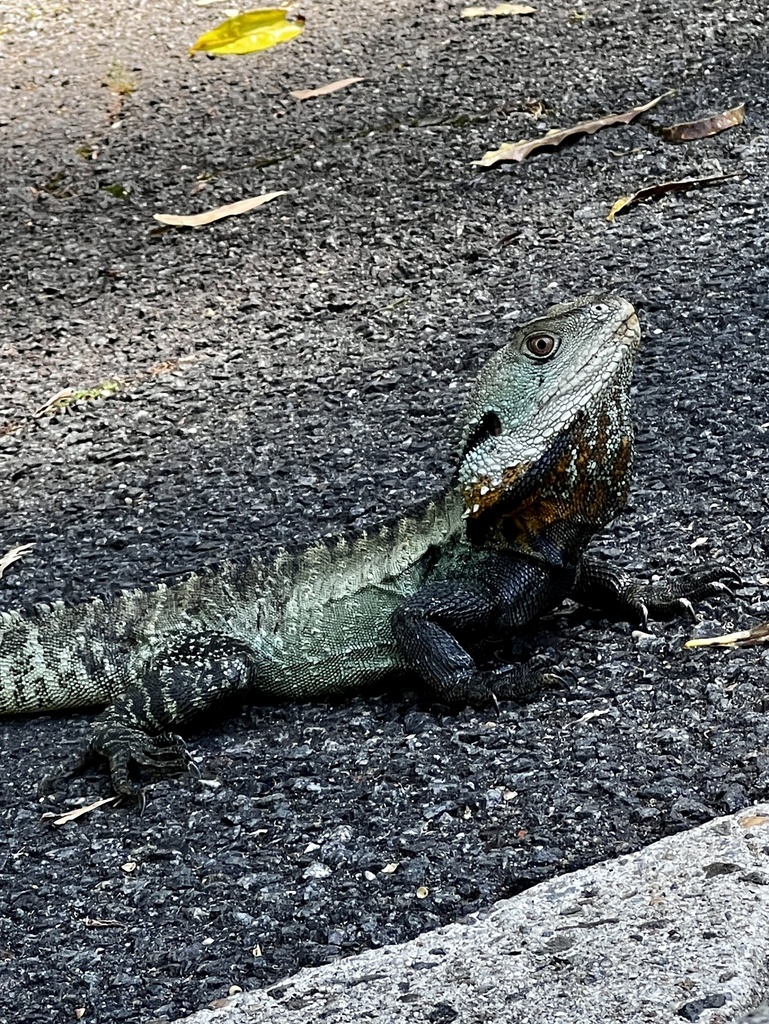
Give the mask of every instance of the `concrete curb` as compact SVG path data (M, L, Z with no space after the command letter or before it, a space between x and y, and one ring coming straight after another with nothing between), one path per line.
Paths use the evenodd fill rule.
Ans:
M769 984L769 803L665 839L639 852L553 879L481 913L398 946L383 948L318 968L306 969L267 990L234 996L186 1018L186 1024L314 1024L345 1024L363 1021L406 1021L410 1024L476 1024L483 1022L570 1024L678 1024L686 1020L706 1024L730 1024L760 1003Z

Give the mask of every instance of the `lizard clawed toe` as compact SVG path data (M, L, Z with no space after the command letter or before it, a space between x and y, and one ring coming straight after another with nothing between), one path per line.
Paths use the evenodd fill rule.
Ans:
M649 625L649 609L646 603L639 601L638 605L638 609L640 617L640 624L644 631L648 631Z
M708 585L711 591L714 595L717 594L724 593L732 597L735 596L734 591L730 585L723 581L714 581ZM735 586L739 586L740 581L735 579L730 581Z

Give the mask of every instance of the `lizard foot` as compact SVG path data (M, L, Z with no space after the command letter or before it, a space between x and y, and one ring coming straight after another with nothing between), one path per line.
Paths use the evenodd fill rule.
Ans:
M106 758L108 765L113 789L116 794L127 797L143 806L144 800L141 782L137 780L141 769L146 768L161 774L177 774L186 770L198 771L193 766L185 744L180 736L169 733L153 736L136 728L97 719L93 726L94 734L83 752L44 779L40 786L40 794L49 794L57 782L77 774L86 768Z
M610 565L590 559L583 559L580 565L573 597L580 603L606 612L612 617L640 623L646 628L649 618L668 619L683 613L694 618L693 602L724 593L731 593L730 586L739 585L739 578L733 570L717 566L688 572L664 582L646 584L635 581L625 572L616 570Z
M186 770L190 761L185 742L177 735L169 733L152 736L138 729L97 721L94 725L94 734L90 742L88 754L93 758L107 758L113 788L116 793L136 799L141 792L141 785L136 779L137 769L148 768L162 774L176 774Z
M672 618L683 613L693 619L695 618L693 602L725 593L732 594L731 587L739 584L739 579L734 571L718 567L712 567L708 569L693 571L664 583L643 585L638 583L627 590L626 597L629 604L636 609L638 617L645 625L649 617L660 619Z
M502 664L493 668L480 670L474 674L467 687L467 704L480 708L492 704L497 705L501 701L510 701L520 704L527 703L539 697L543 690L554 689L566 689L566 684L562 678L553 673L537 671L527 664Z

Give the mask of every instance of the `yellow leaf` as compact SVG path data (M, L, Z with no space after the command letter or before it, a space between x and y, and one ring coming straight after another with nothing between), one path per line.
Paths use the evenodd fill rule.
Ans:
M712 114L692 122L685 122L662 128L662 136L671 142L682 142L703 139L743 123L745 115L745 104L743 103L736 107L718 114Z
M690 648L716 645L721 646L748 646L769 643L769 622L764 622L749 629L719 636L688 640L684 646Z
M119 798L114 797L103 798L85 807L80 807L61 816L49 815L54 818L53 824L57 826L63 825L75 820L84 815L107 804L111 803Z
M625 195L620 197L615 201L607 215L607 221L613 223L615 219L616 214L629 205L634 201L634 195Z
M607 215L607 221L614 223L616 214L627 207L651 198L655 199L668 193L686 191L693 189L702 188L726 182L738 176L739 172L734 172L724 175L715 175L698 178L683 179L660 182L643 187L631 195L625 195L616 200ZM700 646L704 644L699 641L690 641L687 646Z
M34 548L35 545L29 543L16 546L8 550L0 559L0 577L2 577L4 570L16 561L20 559Z
M157 214L153 215L156 220L163 224L174 226L191 227L203 226L223 218L247 213L281 195L289 194L284 190L264 194L215 208L196 215L183 215Z
M285 8L265 8L243 13L225 21L199 38L191 48L191 52L202 51L217 54L245 54L266 49L295 38L303 31L304 17L298 16L292 21L287 20Z

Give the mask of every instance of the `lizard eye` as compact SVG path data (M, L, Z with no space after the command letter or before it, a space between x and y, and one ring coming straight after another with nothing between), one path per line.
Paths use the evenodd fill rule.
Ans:
M529 354L538 359L544 359L552 355L558 347L558 343L553 336L546 334L534 334L526 340L526 348Z

